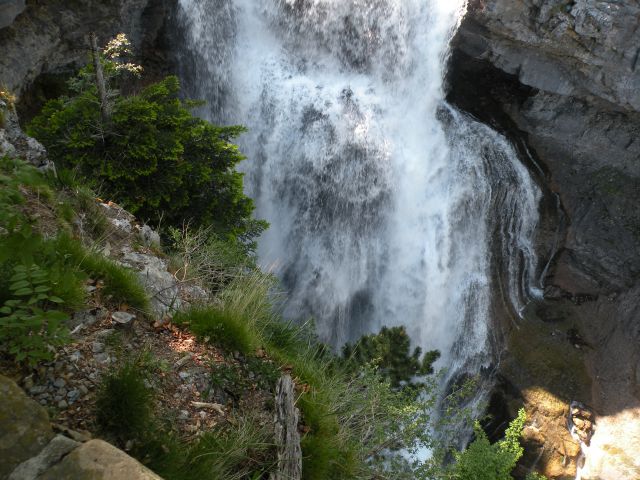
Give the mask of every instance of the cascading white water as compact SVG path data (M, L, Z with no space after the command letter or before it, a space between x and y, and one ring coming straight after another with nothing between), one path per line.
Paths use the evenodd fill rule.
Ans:
M492 301L506 299L519 312L533 291L536 271L532 237L538 218L539 191L509 143L500 135L444 103L443 74L448 44L464 6L464 0L180 0L180 17L186 33L187 53L193 56L191 75L192 94L209 100L210 109L202 112L216 122L247 124L250 132L239 140L248 159L245 163L247 193L256 200L258 217L267 219L272 225L260 241L259 253L262 264L275 265L290 295L285 314L297 318L314 317L320 337L336 346L384 326L406 325L414 342L427 350L438 349L451 374L462 371L474 373L490 362L488 339Z

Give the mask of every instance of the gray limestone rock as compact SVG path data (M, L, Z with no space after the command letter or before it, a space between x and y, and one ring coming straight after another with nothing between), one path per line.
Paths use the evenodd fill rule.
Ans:
M0 29L9 26L19 14L23 12L26 6L25 0L0 0Z
M545 322L565 322L583 332L587 346L581 347L592 397L581 399L597 410L603 422L595 432L582 478L606 480L637 478L640 467L634 459L640 447L640 422L628 420L640 417L640 391L633 380L636 376L634 368L640 355L640 331L637 320L640 309L640 161L640 3L597 0L473 0L455 38L449 76L450 88L449 98L460 107L502 130L518 145L522 145L543 168L542 175L531 170L547 193L547 206L542 205L542 224L556 222L557 229L539 229L539 245L559 244L552 258L541 258L541 264L550 263L543 282L548 295L535 308L537 316ZM558 202L555 221L549 213L556 197ZM572 394L561 390L550 392L562 398Z
M45 447L54 436L46 410L36 402L27 397L21 389L9 378L0 375L0 459L0 478L6 478L19 464L36 455Z
M57 463L67 454L81 444L62 435L56 435L49 443L38 455L22 463L9 475L8 480L36 480L38 476Z
M122 451L101 440L90 440L74 450L60 462L42 474L37 480L150 480L162 480L156 474Z
M133 252L127 252L122 259L123 263L139 271L139 275L145 289L150 294L153 313L160 319L181 307L182 303L180 296L180 290L177 281L167 270L167 266L165 261L155 256Z

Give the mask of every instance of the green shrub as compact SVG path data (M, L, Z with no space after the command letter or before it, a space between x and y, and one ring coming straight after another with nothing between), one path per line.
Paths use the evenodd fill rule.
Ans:
M25 204L25 197L23 192L26 188L35 194L50 199L53 195L45 177L34 167L21 160L4 157L0 157L0 227L7 233L23 227L32 222L23 211L21 207Z
M273 321L275 317L270 295L270 291L274 284L274 278L256 270L235 279L224 289L218 293L215 302L208 306L195 306L185 312L178 313L174 319L177 324L187 325L199 337L208 337L214 342L220 345L249 355L264 343L264 335L265 326Z
M0 344L5 345L9 353L19 362L26 361L33 367L39 361L52 359L51 348L66 343L68 339L68 332L63 323L68 317L65 313L50 306L63 304L64 300L52 294L52 282L48 272L36 265L27 266L17 265L13 268L14 274L9 279L9 291L12 298L5 301L0 310Z
M85 249L78 241L73 240L64 244L61 248L65 255L73 260L78 267L94 278L104 280L103 294L110 297L115 304L124 304L141 311L147 311L149 307L149 299L136 272L126 267L122 266L107 258L98 252Z
M523 454L523 449L519 441L526 419L526 412L522 408L518 414L517 418L512 421L505 433L505 438L492 445L477 421L474 428L476 438L466 450L456 455L455 463L452 468L452 478L456 480L512 480L511 472Z
M57 177L52 179L52 183L58 188L59 208L60 216L70 224L74 219L80 226L79 233L88 235L88 241L99 244L106 240L112 228L104 212L97 202L97 196L87 185L83 184L82 180L75 171L61 168L57 168Z
M172 242L172 255L171 262L176 277L180 281L197 283L213 292L217 292L248 271L257 269L252 249L254 246L245 244L235 238L221 237L210 227L195 229L186 226L181 229L170 228L169 232Z
M24 224L19 229L0 236L0 314L0 346L20 362L25 361L33 366L39 361L52 359L54 347L64 344L69 340L68 331L65 325L68 316L66 312L80 307L84 302L85 294L83 283L85 276L70 259L61 252L60 246L69 240L65 233L51 239L46 239L31 230L28 225Z
M153 397L151 390L145 386L144 377L138 365L130 361L114 373L103 379L96 400L96 421L102 432L122 444L129 440L139 439L144 437L151 425L151 420Z
M383 327L378 334L363 336L355 345L347 344L342 348L343 356L348 363L358 365L370 365L378 369L382 375L389 378L393 387L398 388L401 384L411 382L413 377L433 374L432 364L441 356L438 351L427 352L421 359L421 350L418 346L411 353L411 342L404 327L397 327L391 328Z
M182 101L179 97L180 86L177 77L169 77L158 83L146 87L138 94L123 97L112 90L111 116L107 124L102 123L97 89L93 81L93 65L82 70L68 85L75 95L48 102L38 116L29 124L28 133L42 142L57 165L64 168L75 169L140 218L156 221L161 216L164 222L180 228L186 221L196 225L212 225L220 235L236 239L254 247L253 241L266 227L267 223L250 218L254 208L252 200L244 195L242 174L234 169L244 157L231 141L245 130L239 126L219 127L193 116L190 110L196 103ZM102 62L111 79L117 76L117 64L103 57Z
M122 266L107 258L102 256L95 252L92 252L81 261L80 266L90 274L104 281L103 294L111 297L113 302L120 304L126 304L131 307L140 311L146 312L149 308L149 298L141 283L137 273L129 268Z

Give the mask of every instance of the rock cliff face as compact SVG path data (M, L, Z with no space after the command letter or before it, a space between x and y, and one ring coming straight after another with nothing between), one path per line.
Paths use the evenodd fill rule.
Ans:
M101 440L85 438L80 433L68 431L70 435L76 437L77 441L61 434L55 435L46 411L40 404L29 398L25 394L10 378L0 375L0 459L0 480L58 480L62 479L113 480L163 480L135 460L113 446Z
M638 2L579 0L473 0L454 42L449 75L450 101L510 136L540 169L533 169L547 192L547 211L558 198L558 215L551 215L559 235L544 233L540 240L553 253L545 276L545 299L533 305L516 329L505 326L506 360L501 363L503 402L527 399L532 391L542 390L567 405L573 399L593 406L599 418L583 472L583 479L640 479L640 277L640 13ZM568 455L561 438L546 434L564 422L564 416L539 415L541 431L531 436L529 465L535 463L554 478L572 478L579 463L574 447ZM559 349L543 351L520 344L523 332L541 339L540 346Z
M120 31L127 34L145 61L147 68L162 73L167 67L167 46L162 43L166 41L166 23L170 17L176 0L91 0L79 1L55 0L44 2L33 0L10 0L0 6L0 84L17 95L23 95L40 76L73 73L79 65L86 64L88 52L87 34L94 31L103 43Z

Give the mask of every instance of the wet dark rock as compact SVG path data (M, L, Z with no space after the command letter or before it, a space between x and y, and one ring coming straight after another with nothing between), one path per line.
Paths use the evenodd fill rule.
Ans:
M635 369L640 357L640 254L640 141L640 70L638 63L640 7L636 2L601 1L473 0L455 38L448 76L449 101L510 137L546 194L541 209L542 220L537 243L542 264L549 262L544 288L544 300L538 300L519 330L506 320L497 323L496 330L507 332L505 342L510 355L501 362L499 371L523 392L541 387L567 405L573 400L592 405L600 414L582 478L609 480L638 477L640 466L632 461L640 447L640 422L627 420L640 417L640 389ZM549 478L571 477L576 463L561 464L562 436L549 433L557 428L557 419L531 434L532 438L545 437L546 447L540 457L533 441L523 463L536 461ZM536 348L522 349L521 336L530 334L533 328L541 338ZM552 324L559 334L548 333L544 324ZM555 214L552 207L556 198L560 201ZM558 242L558 249L548 247Z
M589 446L595 430L595 426L596 416L594 412L583 404L579 402L573 401L570 406L567 421L567 427L574 438L583 444Z

